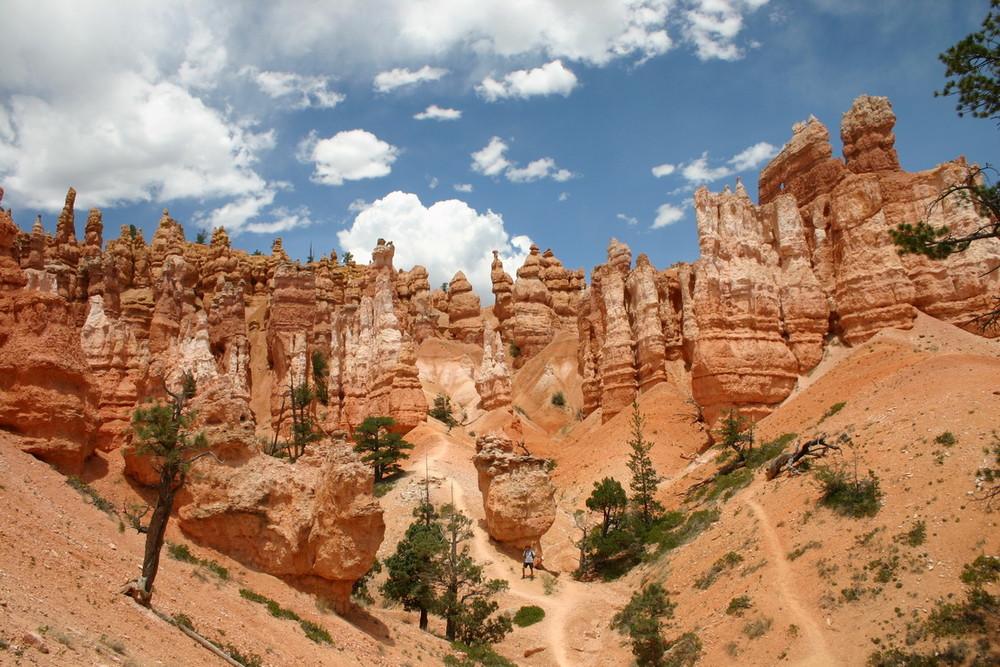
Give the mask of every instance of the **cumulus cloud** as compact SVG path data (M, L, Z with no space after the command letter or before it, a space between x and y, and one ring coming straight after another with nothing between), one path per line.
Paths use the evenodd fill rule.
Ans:
M299 159L303 162L312 162L315 166L311 179L315 182L327 185L338 186L343 184L345 180L357 180L382 177L391 173L391 166L398 157L399 149L364 130L357 129L340 132L330 138L318 139L314 132L299 145Z
M748 13L766 4L769 0L693 0L689 3L689 8L683 12L684 20L683 31L686 39L694 45L698 57L703 60L716 59L732 61L742 57L743 52L736 42L736 38L743 28L743 17Z
M434 285L450 281L456 271L463 271L486 306L492 304L490 274L493 250L498 250L507 270L511 273L522 265L532 242L527 236L510 236L500 215L491 211L480 213L461 200L439 201L426 208L415 194L395 191L376 201L359 213L349 228L337 233L339 246L359 259L369 257L379 237L393 241L396 249L394 261L396 268L409 269L419 263L428 270L430 283Z
M685 191L702 184L709 183L751 170L755 170L779 153L778 149L769 143L761 141L749 147L727 160L711 165L708 153L704 152L700 157L689 162L678 165L666 164L652 168L653 175L657 177L671 175L678 170L687 183L687 187L679 189L673 193Z
M622 213L618 213L616 217L627 225L631 227L637 226L638 222L637 218L628 216Z
M683 166L681 172L684 178L690 183L709 183L730 176L733 172L729 166L708 167L708 154L706 152L699 158Z
M4 146L0 153L0 179L19 204L50 211L60 208L69 183L79 191L78 206L110 206L125 202L164 201L181 198L241 197L264 189L265 181L254 169L260 153L274 147L275 136L270 132L254 133L253 128L210 107L179 85L165 81L153 83L136 74L123 74L104 88L102 96L74 98L73 103L27 95L12 95L0 116L5 117Z
M547 178L560 182L568 181L578 175L569 170L559 168L553 159L549 157L541 158L533 161L524 167L517 167L516 163L507 159L505 154L510 146L498 137L494 136L486 147L472 154L473 161L471 166L473 170L487 176L505 176L510 182L521 183L532 182Z
M424 82L437 80L449 73L447 69L431 67L426 65L416 71L412 71L406 68L396 68L378 73L374 78L373 85L375 90L380 93L385 93L401 87L408 86Z
M656 217L650 228L657 229L671 225L683 219L685 214L683 208L667 203L658 207Z
M473 191L473 186L470 184L459 184L457 183L453 185L453 189L458 192L468 193Z
M735 172L739 173L751 169L757 169L761 165L774 157L778 154L778 149L769 143L765 142L760 142L749 147L732 158L729 162L733 165Z
M425 109L425 111L416 114L412 117L419 120L436 120L440 121L449 120L456 120L461 118L462 114L461 110L446 108L442 108L432 104Z
M502 174L512 163L506 159L505 154L509 147L505 142L498 137L493 136L486 147L472 154L473 161L472 166L473 170L487 176L496 176Z
M501 82L488 77L476 88L480 95L488 101L492 102L509 97L522 98L555 94L568 96L579 83L575 74L563 65L562 60L556 60L530 70L519 70L506 74Z
M672 164L661 164L663 165L654 166L651 170L653 175L658 178L672 174L676 170L676 166Z
M273 99L289 98L289 105L295 109L318 108L333 108L345 99L345 95L329 90L329 81L328 77L308 76L289 72L261 71L254 67L247 67L241 71L251 78L257 85L259 89Z

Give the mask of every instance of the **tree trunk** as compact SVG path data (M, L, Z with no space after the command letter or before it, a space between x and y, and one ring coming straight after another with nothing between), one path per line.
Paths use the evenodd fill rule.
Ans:
M145 606L150 605L153 589L153 584L159 568L160 554L165 538L165 534L172 508L177 487L175 483L177 473L174 466L168 463L164 463L164 468L161 472L161 479L159 484L157 501L147 530L142 571L137 588L132 595L137 601Z
M425 631L427 630L428 622L428 611L425 607L420 607L419 612L419 629Z

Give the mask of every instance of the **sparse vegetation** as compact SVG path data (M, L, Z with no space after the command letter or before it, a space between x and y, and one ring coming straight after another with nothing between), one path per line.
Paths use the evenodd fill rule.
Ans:
M450 644L452 649L464 655L460 657L453 654L443 656L443 664L452 667L475 667L480 665L484 667L518 667L514 663L495 652L491 645L476 644L470 645L457 641Z
M512 358L517 358L521 356L521 350L519 346L512 340L508 344L508 352Z
M172 558L179 561L201 566L208 570L222 580L229 580L229 572L227 568L211 560L199 558L191 553L187 545L167 542L167 547L168 555Z
M325 406L329 404L329 362L325 354L316 349L311 356L311 361L315 390L315 395L321 404Z
M749 639L755 639L765 635L772 625L771 618L761 617L746 623L743 628L743 632Z
M276 618L291 620L299 623L307 638L316 643L333 644L332 639L327 631L313 622L300 618L294 611L281 607L279 603L271 599L243 587L239 592L241 596L250 601L265 605L269 613Z
M918 520L910 530L900 534L895 539L899 542L911 547L916 547L920 546L926 542L927 535L926 530L926 523L922 520Z
M750 597L746 595L732 598L726 610L726 614L738 616L742 616L744 612L752 607L752 603Z
M723 556L716 560L708 571L694 582L694 588L705 589L710 587L724 571L736 566L744 560L742 556L734 552L728 552Z
M826 410L823 415L819 421L821 423L840 412L846 405L846 401L836 403Z
M883 495L875 472L869 469L867 478L859 477L856 451L853 472L848 471L845 467L835 465L818 467L815 472L816 478L819 483L822 493L820 504L829 507L841 515L857 518L876 515L880 507L880 501Z
M91 503L101 511L110 516L115 515L115 511L113 503L104 498L92 487L88 484L84 482L77 476L71 475L66 478L65 482L79 493L90 500Z
M434 406L428 412L429 416L440 421L448 426L449 430L460 423L455 419L451 402L450 397L438 393L434 400Z

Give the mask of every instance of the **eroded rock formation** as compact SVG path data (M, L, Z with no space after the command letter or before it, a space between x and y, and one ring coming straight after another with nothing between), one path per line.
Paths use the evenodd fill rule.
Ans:
M546 472L547 459L516 453L514 445L505 435L492 433L478 436L476 440L476 454L473 459L478 473L478 485L483 497L488 534L497 541L521 547L527 544L537 545L541 537L555 521L555 488Z
M370 468L360 462L348 443L337 441L312 447L293 463L260 454L252 455L252 437L245 455L223 458L224 464L198 461L198 475L192 475L180 498L179 516L181 529L196 540L229 555L248 566L279 576L305 589L333 600L342 612L348 606L352 583L370 569L385 531L381 507L372 496L373 477Z

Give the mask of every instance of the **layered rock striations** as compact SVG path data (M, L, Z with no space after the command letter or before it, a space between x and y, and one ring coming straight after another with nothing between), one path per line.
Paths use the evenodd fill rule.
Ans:
M911 327L918 309L957 325L967 324L970 314L990 310L999 279L991 270L1000 265L1000 251L985 242L937 263L918 256L899 256L888 232L901 223L923 220L961 232L981 225L974 210L953 197L937 200L949 185L963 181L970 170L962 158L919 173L901 172L893 143L895 118L888 99L861 95L844 117L841 130L845 159L834 158L828 130L815 117L794 127L792 139L760 174L760 205L752 203L742 185L715 194L702 187L694 196L702 259L658 273L641 258L633 270L625 259L628 251L612 240L608 263L594 268L592 286L581 304L579 362L586 413L600 408L605 421L623 408L635 394L665 379L687 381L671 369L670 359L681 359L688 370L691 394L710 422L726 409L737 408L756 418L764 415L789 395L798 379L821 361L826 337L836 336L851 346L864 341L885 327Z
M487 531L492 538L504 543L517 546L536 545L555 521L555 488L547 475L547 459L516 453L513 443L504 435L492 433L476 437L476 455L473 459L478 475L478 485L483 497Z

